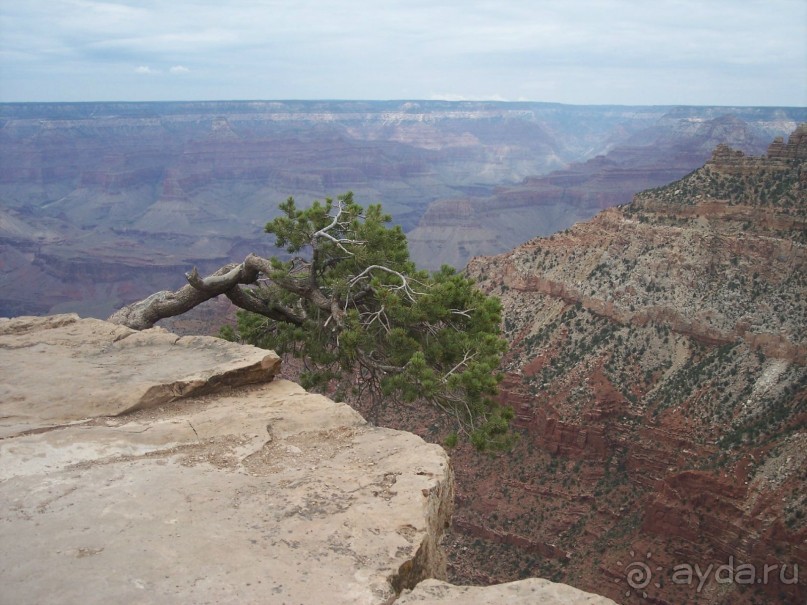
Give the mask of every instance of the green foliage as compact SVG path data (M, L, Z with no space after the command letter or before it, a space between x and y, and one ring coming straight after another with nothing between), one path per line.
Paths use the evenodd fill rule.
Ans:
M274 309L282 308L293 321L282 321L242 310L238 315L237 329L223 332L223 336L294 355L306 361L301 383L306 388L331 390L355 397L372 397L377 401L413 402L420 399L438 407L455 421L458 429L479 449L504 447L510 444L509 422L513 410L499 406L493 399L502 376L496 371L507 344L500 336L501 306L499 300L477 290L469 279L447 266L433 273L417 270L409 255L406 238L399 226L387 226L391 219L378 204L363 210L349 193L300 210L291 197L279 207L283 214L266 225L265 231L276 236L276 244L292 256L289 260L270 259L271 271L248 293Z

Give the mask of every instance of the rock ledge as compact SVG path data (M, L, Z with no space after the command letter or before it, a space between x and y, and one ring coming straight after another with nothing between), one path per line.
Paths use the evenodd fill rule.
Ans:
M103 322L68 316L0 320L0 544L0 579L4 601L63 603L391 603L402 593L403 602L447 602L420 581L445 577L445 560L438 543L451 514L454 478L444 450L408 433L370 426L352 409L275 377L278 361L275 354L206 337L182 338L159 329L136 332ZM570 589L584 604L612 602ZM465 603L493 602L476 588Z

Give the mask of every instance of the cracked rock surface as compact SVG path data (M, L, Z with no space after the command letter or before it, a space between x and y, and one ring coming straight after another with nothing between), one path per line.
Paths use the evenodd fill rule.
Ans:
M453 482L445 451L408 433L373 427L348 406L307 392L290 381L272 380L276 359L267 352L210 338L180 339L159 329L135 333L100 321L61 316L52 318L22 318L0 321L0 378L3 437L0 441L0 583L3 603L382 603L425 577L444 575L444 560L436 544L450 516ZM144 395L161 393L143 404Z
M208 337L181 338L160 329L136 332L100 321L64 315L0 321L0 602L65 604L276 603L473 603L524 602L607 604L612 601L544 581L525 581L499 587L456 587L427 578L445 578L445 557L438 544L451 515L454 477L445 451L409 433L371 426L349 406L306 392L293 382L274 378L279 360L273 353Z
M236 386L270 381L279 368L279 358L273 352L209 337L181 337L158 328L138 332L125 327L94 319L80 319L74 314L41 317L28 317L0 320L0 438L95 417L117 415L229 386Z

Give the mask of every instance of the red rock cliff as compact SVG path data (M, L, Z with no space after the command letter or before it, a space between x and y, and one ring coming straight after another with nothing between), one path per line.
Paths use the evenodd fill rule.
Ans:
M795 566L807 571L807 327L805 227L806 218L807 126L803 125L787 141L774 141L767 156L753 158L720 146L703 168L669 186L639 194L631 205L607 211L558 235L531 241L503 256L473 259L468 270L485 290L503 297L506 332L512 345L501 399L514 406L523 436L515 451L502 459L480 462L468 451L454 454L459 483L483 496L468 494L455 523L476 538L456 538L472 551L495 553L502 560L495 578L545 574L620 600L638 598L657 603L797 603L807 598L806 578L794 578ZM696 565L738 575L721 584L714 574L700 585L673 571ZM640 564L650 572L647 584L630 586L628 572Z

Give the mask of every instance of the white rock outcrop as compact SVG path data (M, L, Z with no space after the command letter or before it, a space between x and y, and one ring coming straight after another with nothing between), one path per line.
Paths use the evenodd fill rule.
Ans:
M613 601L601 596L584 592L570 586L538 578L530 578L524 580L489 586L457 586L435 579L428 579L421 582L412 591L406 591L395 601L396 605L530 605L615 605Z
M136 332L104 322L67 316L0 320L0 601L11 603L330 603L453 602L438 595L451 585L418 582L445 577L445 559L437 543L451 515L454 479L444 450L408 433L375 427L346 405L307 392L292 382L274 378L279 362L273 353L206 337L180 338L161 329ZM473 587L464 603L495 603ZM569 588L582 599L568 603L612 603Z

